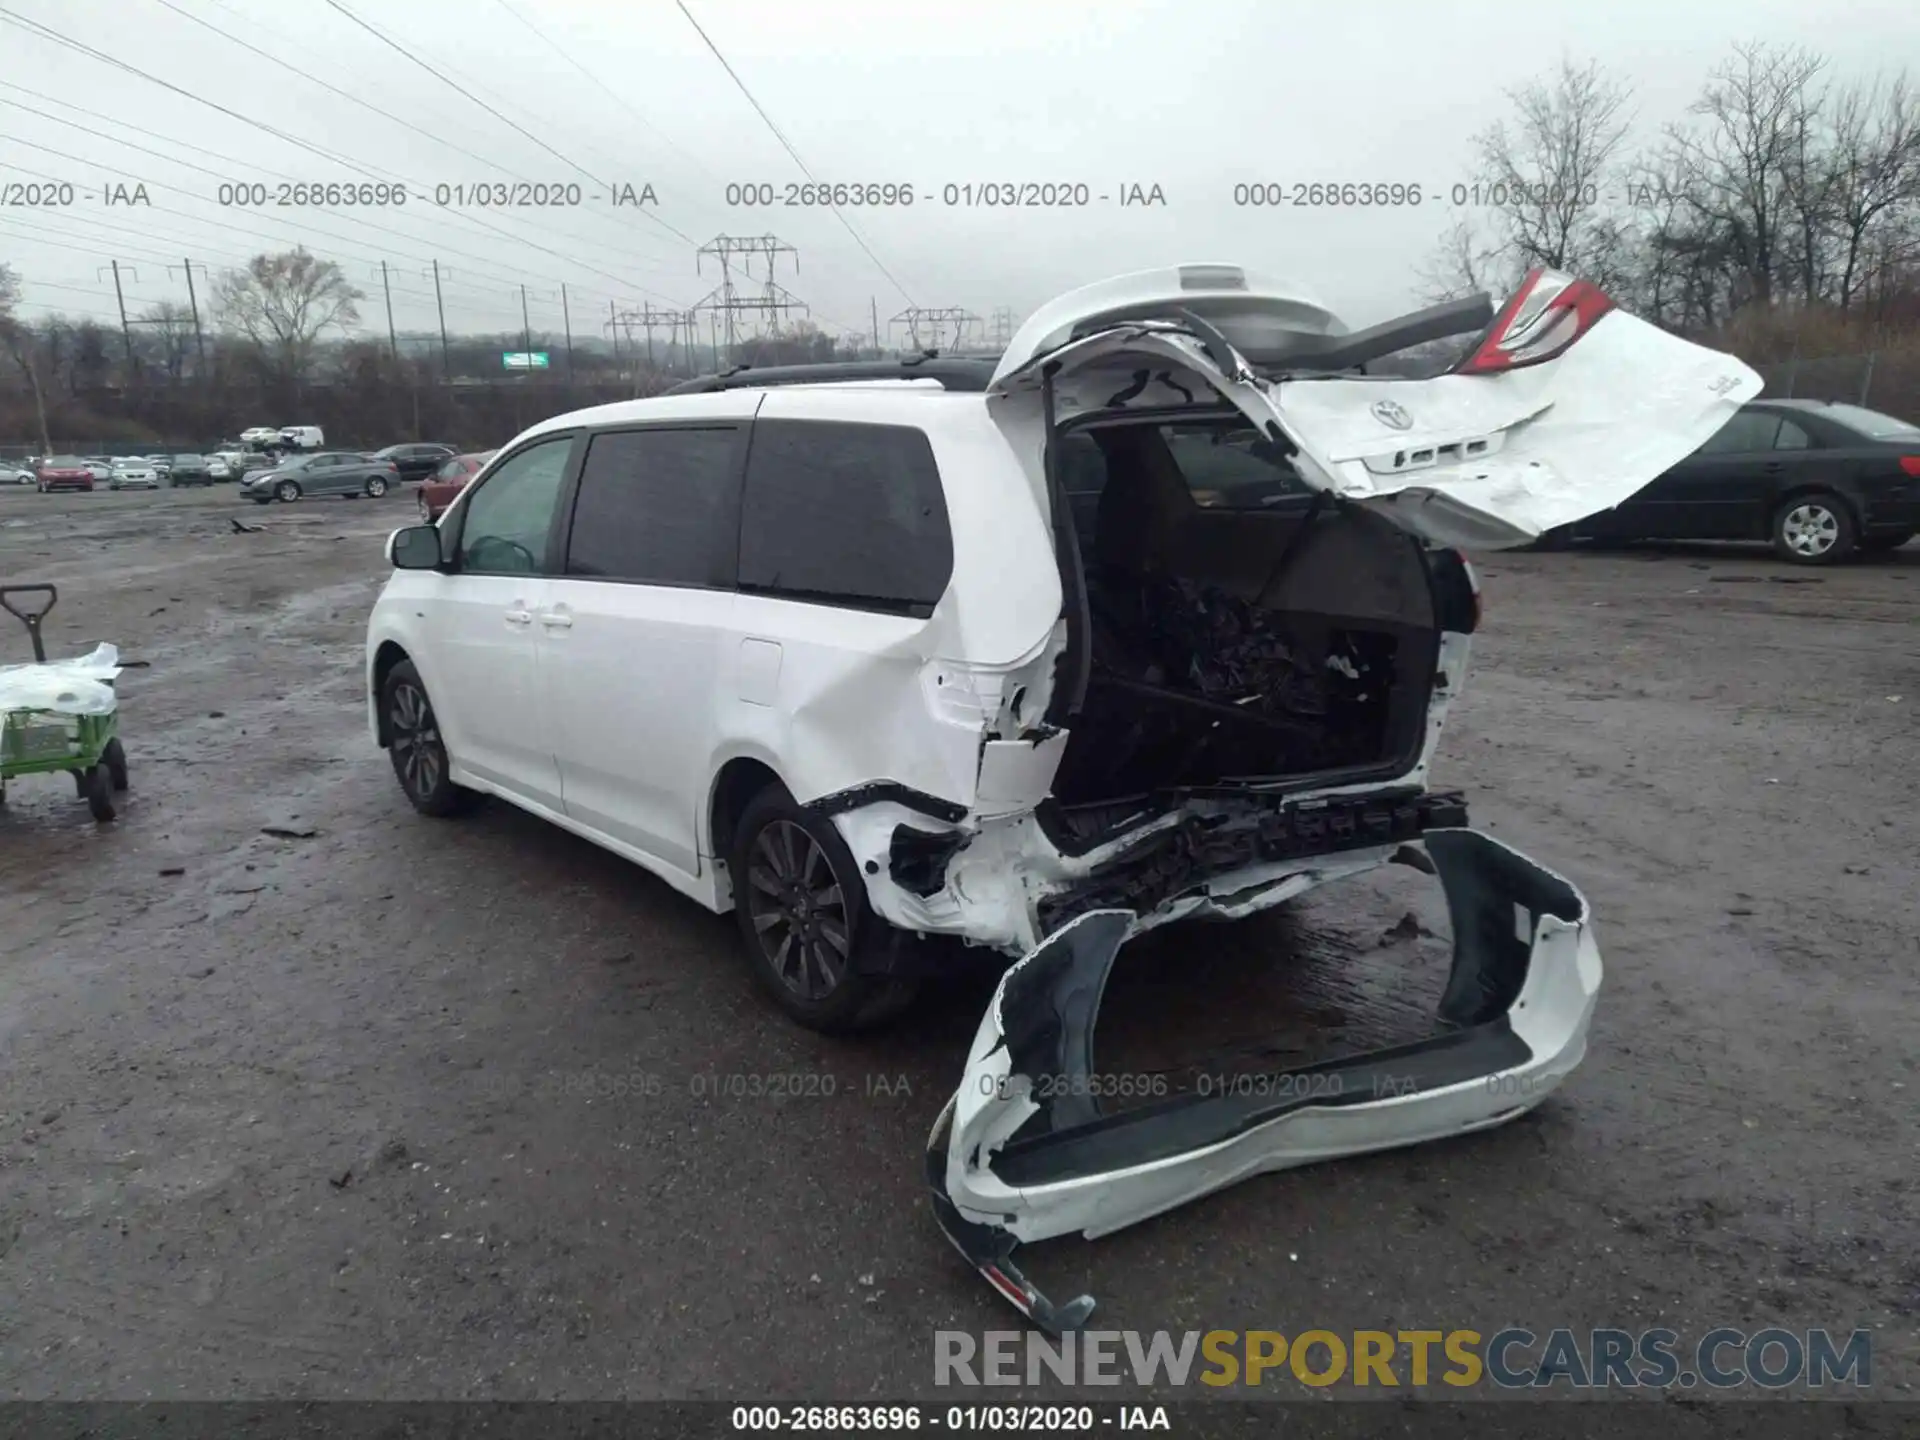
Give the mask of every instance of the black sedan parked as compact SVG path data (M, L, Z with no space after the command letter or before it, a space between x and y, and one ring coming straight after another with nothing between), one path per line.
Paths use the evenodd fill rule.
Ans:
M238 484L242 497L263 504L276 500L290 503L308 495L332 495L381 497L399 483L397 468L391 461L345 452L322 452L289 458L274 468L246 475Z
M1617 507L1543 537L1549 546L1570 540L1768 540L1783 559L1802 564L1834 564L1857 552L1894 550L1920 533L1920 426L1850 404L1778 398L1750 402L1697 451Z
M434 474L443 463L458 453L453 447L430 443L408 443L393 445L374 453L372 459L394 462L402 481L421 481Z
M207 457L199 454L176 454L171 457L168 469L168 484L176 489L191 486L209 486L214 482Z

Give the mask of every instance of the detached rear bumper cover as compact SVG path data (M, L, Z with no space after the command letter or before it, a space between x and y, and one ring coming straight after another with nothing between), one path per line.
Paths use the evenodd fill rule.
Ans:
M1093 1031L1107 975L1136 918L1129 910L1099 910L1070 921L1006 973L976 1035L963 1081L935 1124L926 1158L934 1212L952 1243L1007 1299L1049 1333L1077 1329L1095 1306L1087 1295L1056 1308L1022 1275L1010 1258L1016 1245L1078 1231L1094 1239L1263 1172L1432 1140L1503 1123L1538 1105L1581 1061L1602 971L1585 899L1569 882L1489 836L1469 829L1443 829L1425 837L1450 911L1455 952L1434 1038L1262 1079L1249 1093L1189 1095L1107 1116L1095 1100ZM1044 1098L1032 1098L1036 1077L1047 1077Z

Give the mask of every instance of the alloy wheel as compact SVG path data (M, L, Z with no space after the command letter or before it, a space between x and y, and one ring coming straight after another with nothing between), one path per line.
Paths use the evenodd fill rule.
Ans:
M788 820L778 820L766 826L755 838L748 857L749 911L762 953L784 986L805 1000L818 1001L835 991L845 974L851 949L847 903L827 853L804 828Z
M423 800L432 796L445 770L445 753L431 707L424 692L411 682L402 681L393 688L389 710L390 743L402 781L412 795Z
M1797 555L1812 558L1823 556L1839 541L1840 520L1827 505L1814 502L1798 504L1789 511L1782 521L1781 534L1787 548Z

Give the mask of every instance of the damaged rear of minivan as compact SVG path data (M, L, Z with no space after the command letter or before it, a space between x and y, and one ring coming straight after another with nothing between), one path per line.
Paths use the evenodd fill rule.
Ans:
M943 822L870 811L841 817L854 852L889 857L867 884L875 911L908 931L957 933L1016 955L981 1022L962 1079L929 1140L927 1174L942 1230L1003 1296L1047 1330L1076 1328L1093 1308L1088 1296L1055 1307L1013 1263L1016 1245L1069 1232L1100 1236L1260 1172L1422 1141L1502 1123L1539 1103L1580 1061L1602 970L1586 901L1569 881L1468 825L1464 797L1428 790L1427 771L1479 620L1479 591L1462 549L1503 549L1624 500L1715 432L1761 382L1745 365L1625 315L1584 281L1537 270L1497 313L1483 300L1454 303L1354 334L1312 301L1228 266L1197 265L1121 278L1063 296L1033 316L999 362L986 401L1053 533L1063 604L1050 638L1029 661L985 684L974 804ZM1396 859L1436 876L1452 920L1452 971L1427 1039L1313 1065L1228 1094L1184 1094L1114 1113L1103 1108L1093 1043L1102 993L1121 947L1141 931L1183 918L1237 918ZM1366 364L1426 340L1476 335L1452 370L1420 380L1366 375Z

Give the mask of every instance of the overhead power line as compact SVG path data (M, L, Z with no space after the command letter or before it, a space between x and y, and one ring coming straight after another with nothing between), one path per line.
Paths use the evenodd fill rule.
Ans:
M684 0L675 0L678 7L751 106L809 181L818 186L820 182L792 144L743 81L689 9ZM863 237L837 205L829 205L831 211L866 256L911 305L915 303L912 296L874 252ZM327 0L331 4L337 4L337 0Z
M628 100L607 84L524 15L507 0L495 0L499 7L533 34L571 66L595 85L664 144L717 182L718 177L696 156L679 145L665 134Z
M268 124L248 117L76 40L0 7L0 21L16 24L46 39L154 84L213 109L226 116L370 178L383 178L397 183L410 184L405 178L332 153ZM626 278L527 238L514 235L471 216L464 216L472 223L502 238L538 251L611 280L634 293L664 300L669 298L647 287L638 285ZM415 238L354 216L357 223L419 243Z
M459 94L563 163L591 180L599 182L605 179L569 157L437 68L411 50L358 15L339 0L324 0L329 6ZM664 221L641 210L640 214L691 245L698 242Z

